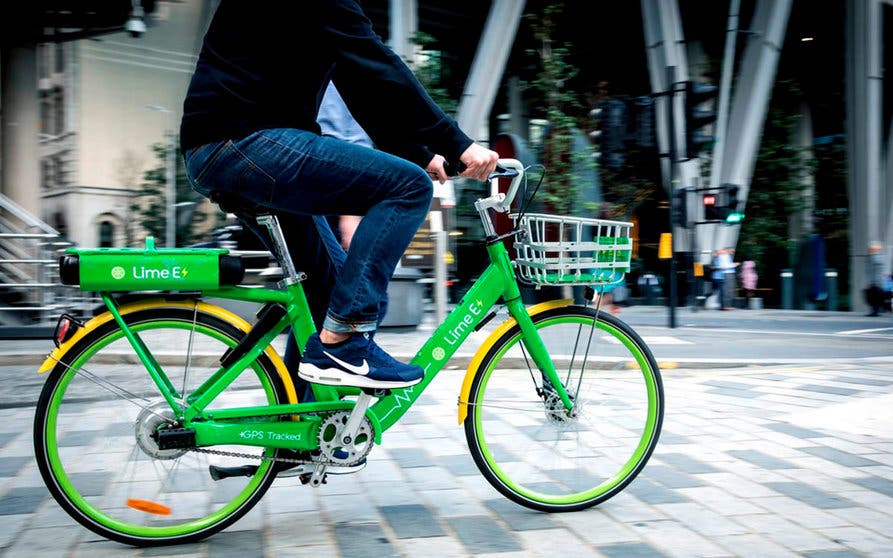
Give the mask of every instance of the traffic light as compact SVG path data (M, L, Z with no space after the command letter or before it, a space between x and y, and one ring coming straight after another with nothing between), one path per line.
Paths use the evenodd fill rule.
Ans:
M703 108L701 105L714 99L717 94L717 86L687 81L685 85L685 123L686 155L688 159L697 158L702 150L713 143L715 137L704 132L703 128L712 125L716 118L716 113L713 109Z
M725 184L724 187L726 195L726 199L724 219L729 224L736 224L741 222L744 218L744 214L738 211L739 201L738 196L740 188L736 185L732 184Z
M702 201L704 209L704 217L705 221L715 221L720 219L717 195L712 193L702 195Z

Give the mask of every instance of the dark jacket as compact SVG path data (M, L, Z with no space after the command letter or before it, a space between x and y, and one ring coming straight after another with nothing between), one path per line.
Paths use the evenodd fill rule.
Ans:
M287 127L319 132L316 117L327 83L332 80L356 119L372 138L378 148L410 160L424 167L436 152L455 162L472 141L436 105L401 59L373 32L371 23L355 0L271 1L222 0L209 26L185 100L180 132L182 151L210 142L241 138L261 129Z

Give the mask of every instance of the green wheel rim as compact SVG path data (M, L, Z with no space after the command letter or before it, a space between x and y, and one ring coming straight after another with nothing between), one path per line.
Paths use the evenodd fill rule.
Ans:
M630 351L644 377L647 391L648 406L645 425L638 444L630 457L616 473L591 489L561 496L553 496L529 489L517 483L504 471L495 458L482 434L484 431L480 412L474 412L476 439L482 455L492 473L510 490L527 499L549 505L568 506L593 500L616 489L624 483L648 455L660 421L660 400L658 388L652 368L646 356L637 344L624 332L604 321L596 320L598 329L614 337ZM490 361L476 393L481 394L485 393L492 374L505 354L520 341L522 335L519 330L499 351ZM595 319L591 317L578 315L549 318L534 324L538 329L557 324L575 324L590 325Z
M272 461L264 460L251 480L228 504L202 518L177 525L167 526L154 526L136 525L120 521L102 512L85 499L76 489L69 478L60 459L55 435L60 404L68 386L76 374L67 371L57 384L49 405L44 433L45 450L55 482L74 507L94 521L114 531L137 537L149 539L183 536L201 531L216 524L230 516L249 500L264 479ZM234 341L223 333L204 324L173 320L152 320L131 325L132 330L138 332L150 329L171 328L190 330L194 327L196 332L205 334L231 347L235 345ZM70 364L71 368L77 369L101 350L124 336L121 329L117 328L91 345ZM275 390L258 363L253 364L254 369L268 400L275 401ZM272 455L274 450L267 449L264 455Z

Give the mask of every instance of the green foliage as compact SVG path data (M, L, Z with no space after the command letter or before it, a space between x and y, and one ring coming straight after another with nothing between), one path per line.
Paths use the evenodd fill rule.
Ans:
M776 93L785 90L786 94L776 95L776 102L770 107L765 126L747 200L746 217L743 222L736 252L757 261L760 276L770 276L770 263L778 264L778 258L787 255L787 264L792 263L799 239L789 238L789 219L807 207L807 179L814 171L814 162L809 151L793 142L794 132L801 117L796 104L790 102L791 96L796 97L796 84L782 80L776 84Z
M447 67L444 63L442 52L428 47L433 47L437 40L432 36L423 32L416 32L412 38L412 42L419 47L421 54L412 65L412 71L434 101L448 115L454 116L459 103L442 85L448 77Z
M549 211L559 214L569 214L577 204L580 190L579 171L594 164L590 153L580 153L575 147L575 138L581 129L580 122L586 112L580 101L580 95L569 85L579 72L569 61L571 45L556 41L556 20L564 7L560 3L546 6L540 14L528 14L524 17L529 21L538 47L528 53L537 57L540 70L528 85L539 98L543 111L541 117L548 121L548 128L543 136L542 161L546 171L546 178L538 196L545 204Z
M140 227L149 235L155 237L157 247L166 245L167 193L167 146L158 142L151 147L158 164L144 173L139 192L134 197L129 209ZM198 230L201 224L207 221L210 217L199 205L203 198L190 187L179 151L175 154L176 167L175 178L177 203L194 202L192 206L178 208L179 213L178 224L176 228L176 246L185 246L202 241L201 235ZM137 243L141 244L143 239L137 238Z

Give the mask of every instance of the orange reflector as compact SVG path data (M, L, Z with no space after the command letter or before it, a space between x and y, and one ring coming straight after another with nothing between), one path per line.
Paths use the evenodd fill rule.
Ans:
M137 510L152 514L169 516L172 513L170 508L161 504L145 500L129 498L126 502L127 506Z

